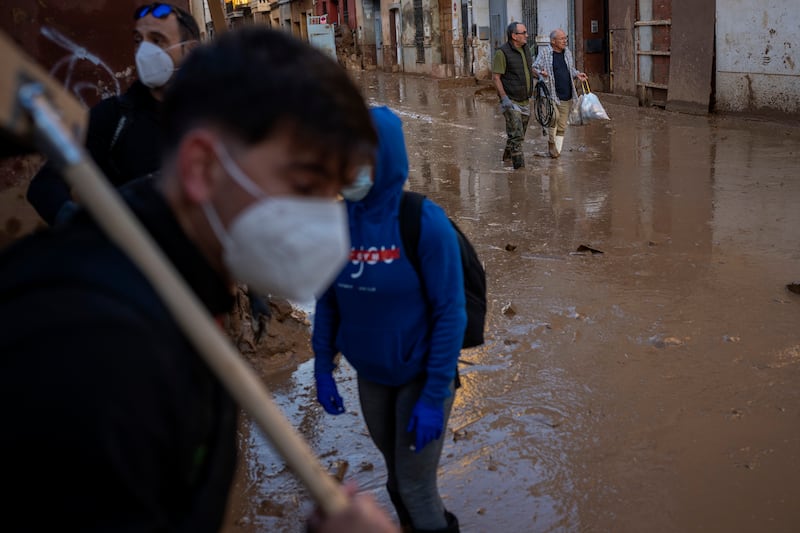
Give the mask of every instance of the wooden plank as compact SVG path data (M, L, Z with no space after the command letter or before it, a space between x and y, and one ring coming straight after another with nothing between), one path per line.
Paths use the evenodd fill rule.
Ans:
M669 85L665 84L658 83L652 82L645 82L641 81L637 83L638 86L665 90L669 89Z
M698 0L690 4L685 2L673 2L672 28L669 93L667 104L667 110L698 114L707 114L709 110L712 88L714 50L715 52L714 32L707 30L715 26L715 0Z
M208 0L208 5L211 16L215 34L220 35L226 32L228 28L223 9L221 0Z
M658 20L638 21L634 22L634 26L667 26L673 24L670 18L665 20Z
M60 111L63 122L78 139L84 140L88 118L86 110L61 84L49 75L47 71L22 52L4 32L0 32L0 55L3 59L0 69L0 122L3 126L2 131L3 139L1 151L4 157L9 155L33 152L35 148L32 135L33 129L28 115L19 109L18 92L23 85L36 82L42 85L46 93Z

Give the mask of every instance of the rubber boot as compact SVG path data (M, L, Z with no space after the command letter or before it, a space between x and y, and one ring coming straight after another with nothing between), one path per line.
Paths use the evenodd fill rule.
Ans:
M460 533L459 523L457 517L449 511L445 510L445 515L447 522L447 526L442 529L432 530L412 529L413 533Z
M507 146L504 150L503 154L502 159L503 162L507 162L511 160L511 152L510 150Z
M387 486L387 491L394 506L399 520L401 529L404 533L413 531L413 528L409 511L408 511L399 494L391 489Z
M559 156L562 151L564 139L564 136L556 136L555 139L555 146Z
M512 159L513 169L517 169L525 167L524 159L523 155L514 155L513 157L512 155Z
M547 131L549 132L548 139L548 152L551 158L559 158L559 151L556 147L556 139L557 141L556 132L556 128L551 128Z

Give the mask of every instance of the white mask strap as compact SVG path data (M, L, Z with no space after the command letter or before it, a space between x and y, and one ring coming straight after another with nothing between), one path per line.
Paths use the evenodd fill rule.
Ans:
M169 46L165 48L162 49L165 51L170 50L179 46L183 46L191 43L196 42L196 39L188 39L190 40L185 40ZM184 56L186 53L185 51Z
M215 210L208 202L204 202L201 207L212 229L218 240L224 249L229 248L232 244L232 240L223 225Z
M197 40L193 39L189 39L177 43L166 48L167 49L171 49L176 47L179 46L194 42Z
M223 167L229 175L234 181L255 198L262 198L267 196L241 169L231 158L226 148L220 143L215 143L214 148L217 155Z

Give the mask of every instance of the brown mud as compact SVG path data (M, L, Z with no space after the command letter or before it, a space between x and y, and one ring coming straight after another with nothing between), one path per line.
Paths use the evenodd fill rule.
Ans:
M440 468L440 489L449 509L458 515L464 531L670 532L675 531L795 531L800 523L800 337L800 298L785 287L800 277L800 128L795 124L736 117L699 117L606 103L611 122L569 128L561 159L544 158L547 144L534 122L525 142L526 168L515 171L501 164L504 125L494 96L471 88L444 88L427 78L366 73L358 78L372 105L391 105L404 119L411 169L409 185L440 203L470 237L486 265L490 285L487 345L461 354L463 387L457 394ZM345 367L338 377L348 413L329 417L315 403L311 360L267 378L277 400L332 473L345 471L390 510L381 459L369 440L359 411L352 371ZM240 504L226 531L302 531L310 500L257 432L244 431Z
M560 159L545 158L546 141L534 122L525 141L526 168L515 171L500 162L505 128L494 96L471 88L443 87L428 78L367 72L357 78L371 104L392 106L404 119L411 169L409 185L440 203L469 236L487 266L489 298L486 346L462 353L461 373L464 386L457 394L440 467L440 489L449 509L458 515L464 531L606 532L795 531L800 527L800 296L785 287L800 278L800 127L792 123L722 116L698 117L604 103L612 121L569 128ZM368 436L359 411L352 370L345 365L337 376L348 412L333 418L316 406L307 322L290 307L279 305L267 330L269 348L246 334L236 342L267 383L285 414L307 439L325 467L371 491L388 510L383 465ZM225 532L303 531L303 519L312 507L308 496L263 438L245 419L241 428L242 457ZM25 183L4 184L0 201L0 236L5 243L39 225L24 199ZM238 331L251 327L245 310L240 312Z

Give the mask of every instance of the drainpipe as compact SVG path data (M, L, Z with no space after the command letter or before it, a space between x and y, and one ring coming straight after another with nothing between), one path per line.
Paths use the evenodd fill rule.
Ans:
M468 72L464 71L464 75L474 76L474 36L472 30L472 22L473 18L472 5L472 0L466 0L467 9L466 10L466 30L463 36L464 48L465 52L469 54L469 61ZM465 64L465 71L467 67Z

